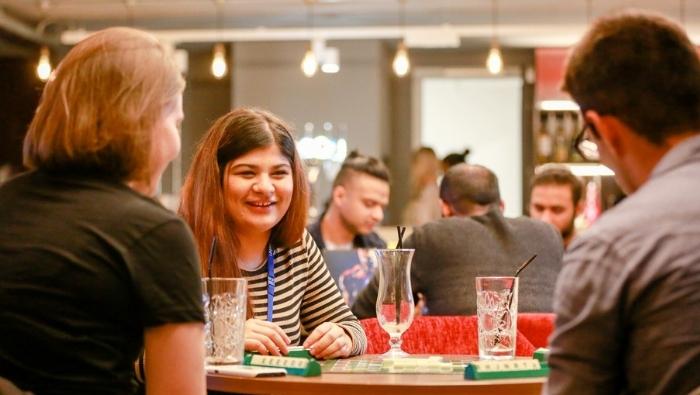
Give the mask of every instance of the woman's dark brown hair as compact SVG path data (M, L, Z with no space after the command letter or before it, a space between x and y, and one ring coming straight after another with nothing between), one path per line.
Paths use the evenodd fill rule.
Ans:
M256 108L239 108L232 111L218 119L207 132L198 146L182 190L182 199L179 211L193 231L199 251L202 273L209 273L210 248L213 238L217 237L217 247L212 262L211 272L213 276L234 277L241 277L241 272L237 265L238 241L236 237L236 227L226 209L223 181L232 161L253 150L270 146L276 144L284 156L288 159L292 169L293 189L290 206L288 210L280 221L272 230L270 241L273 247L290 247L301 239L304 231L309 201L309 189L302 163L296 148L290 127L283 121L271 113Z

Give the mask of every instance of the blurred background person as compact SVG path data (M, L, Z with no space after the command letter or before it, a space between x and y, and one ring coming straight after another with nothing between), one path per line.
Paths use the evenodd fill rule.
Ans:
M430 221L435 220L440 218L440 209L439 200L438 181L441 165L433 149L429 147L420 147L413 155L411 165L411 191L409 201L404 209L402 218L403 224L411 226L418 226Z
M249 302L245 327L245 349L263 354L285 355L289 346L304 345L315 358L331 359L364 353L366 341L363 329L344 301L324 262L322 255L305 227L309 201L308 184L290 127L272 113L252 108L238 108L219 118L211 127L199 145L184 185L180 211L193 230L198 244L203 271L216 276L245 278L248 282ZM213 238L218 241L213 257L209 256Z
M454 152L446 155L441 161L442 169L443 174L447 172L449 168L456 165L467 162L467 158L471 150L467 148L463 152L459 153Z
M569 245L576 233L575 220L582 212L584 208L584 202L582 198L583 182L564 165L552 164L546 164L537 169L531 183L529 213L531 217L551 224L560 232L565 248Z
M386 242L373 230L384 219L384 211L389 202L390 190L390 180L389 171L381 160L352 151L346 158L334 180L330 197L325 211L317 222L308 227L309 232L320 249L337 250L347 250L355 248L386 248Z
M94 33L71 49L46 84L40 103L24 141L24 164L30 171L5 183L0 189L0 357L0 374L21 388L39 394L59 394L136 393L132 365L145 343L146 354L147 394L204 394L204 319L198 258L190 231L182 220L152 199L164 169L179 153L184 81L164 47L152 35L129 28L112 28Z
M470 315L476 313L476 293L474 280L475 276L511 276L525 260L537 253L537 258L520 274L518 311L527 312L552 312L552 300L556 278L560 270L563 248L557 232L550 225L525 217L507 218L502 215L503 208L496 175L485 166L460 164L450 168L443 178L440 187L440 202L444 218L415 228L412 234L404 241L404 248L414 248L415 252L411 267L412 292L423 294L428 315ZM370 283L358 296L352 307L354 313L362 319L376 316L375 304L378 292L378 276L374 276Z

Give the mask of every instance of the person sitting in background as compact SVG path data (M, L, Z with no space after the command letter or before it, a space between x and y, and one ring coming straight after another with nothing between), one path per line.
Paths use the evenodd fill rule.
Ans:
M287 353L289 345L304 345L315 358L331 359L364 353L367 341L363 329L344 301L315 243L304 227L309 203L309 187L290 127L271 113L251 108L239 108L216 120L199 145L183 187L180 211L193 230L199 249L203 271L218 277L245 277L248 282L249 303L245 328L245 349L263 354L281 355ZM213 257L209 256L214 237L218 241Z
M700 61L696 48L680 26L666 17L646 12L626 12L597 19L571 53L564 76L564 88L581 108L584 128L577 137L575 145L584 158L600 161L614 171L616 180L627 196L625 200L605 212L589 229L578 236L567 249L555 293L555 328L551 338L550 373L544 394L686 394L700 391L700 281L700 122Z
M402 218L403 224L410 226L418 226L433 220L440 218L440 211L438 185L438 179L440 175L440 163L433 149L428 147L420 147L413 155L411 166L411 187L410 198L403 212Z
M583 211L582 186L581 180L577 177L564 165L546 164L537 169L531 183L531 188L529 210L530 217L546 222L554 226L561 233L565 249L575 236L575 219Z
M190 231L181 219L152 199L164 169L179 154L184 80L165 48L151 34L128 28L112 28L94 33L71 49L50 77L24 142L24 164L31 170L0 186L0 359L0 375L14 382L20 388L38 394L134 394L138 389L133 380L133 364L144 344L146 352L147 394L204 394L204 317L198 258Z
M372 230L383 220L385 207L389 204L390 184L390 178L388 168L379 160L369 156L365 156L353 151L346 158L334 180L330 198L325 211L317 222L309 226L308 230L319 248L331 250L362 248L386 248L386 243Z
M444 218L415 228L413 233L404 241L404 248L415 248L411 271L412 291L425 295L428 315L470 315L476 313L476 294L474 277L479 276L512 276L520 265L534 254L538 257L520 274L518 310L526 312L550 312L556 277L560 269L563 249L560 237L551 225L524 217L505 219L496 175L484 166L462 164L451 167L443 178L440 187L440 201ZM360 319L376 316L375 305L378 289L378 279L376 275L351 308Z
M441 163L442 165L442 170L443 174L445 173L453 166L467 162L467 158L471 150L467 148L461 153L451 153L447 155L443 158Z

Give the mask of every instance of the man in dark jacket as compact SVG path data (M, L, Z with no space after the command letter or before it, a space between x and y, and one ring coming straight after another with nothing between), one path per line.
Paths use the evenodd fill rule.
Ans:
M440 187L443 218L416 228L404 243L405 248L415 248L411 271L412 290L425 296L428 315L468 315L476 313L475 276L512 276L520 265L536 253L538 257L520 274L518 311L524 312L552 312L552 296L557 275L560 269L563 250L561 238L558 233L551 225L524 217L516 218L505 218L502 214L503 204L500 198L497 176L484 166L462 164L451 167L443 178ZM358 318L374 317L379 278L375 276L368 286L358 297L351 309Z
M322 250L347 250L355 248L386 248L386 243L372 230L383 220L384 210L388 203L390 190L388 169L381 161L373 157L362 155L353 150L344 161L333 183L331 195L326 209L319 221L308 227L309 232L318 246Z

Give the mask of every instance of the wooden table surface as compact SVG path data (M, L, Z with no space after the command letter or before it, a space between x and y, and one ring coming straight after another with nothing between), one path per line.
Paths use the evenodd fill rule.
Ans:
M217 374L207 374L207 389L225 393L281 395L286 394L293 395L297 394L364 395L380 394L385 395L444 394L487 394L491 395L508 394L539 395L546 378L501 379L497 380L465 380L462 374L395 374L373 373L325 373L317 377L304 377L294 376L259 378L236 377Z

